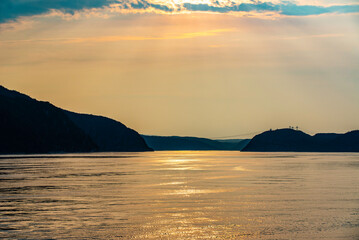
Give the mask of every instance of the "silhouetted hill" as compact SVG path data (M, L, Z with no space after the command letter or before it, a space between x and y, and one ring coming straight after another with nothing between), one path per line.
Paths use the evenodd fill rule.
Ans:
M65 111L66 115L81 129L90 136L92 140L96 143L100 151L152 151L152 149L148 147L144 139L135 131L127 127L123 124L117 121L105 117L85 114L81 114L67 111Z
M105 117L74 113L58 108L47 102L38 101L18 92L9 90L0 85L0 153L4 154L11 153L39 153L62 152L78 152L101 151L148 151L152 150L147 145L142 137L137 132L114 120Z
M168 150L166 151L175 150L241 150L243 147L249 140L234 139L228 140L215 140L203 138L191 137L167 136L154 136L142 135L148 145L155 150L163 151Z
M0 153L4 154L11 153L38 153L61 152L82 152L93 151L97 149L96 145L87 134L86 134L69 119L62 110L54 106L47 102L38 101L15 91L10 91L0 85Z
M347 152L359 152L359 130L354 130L356 131L351 131L344 134L340 134L333 142L332 144L335 144L338 151Z
M255 136L242 151L265 152L359 152L359 131L354 131L343 134L325 133L321 133L311 136L301 131L290 129L278 129L280 130L267 131Z

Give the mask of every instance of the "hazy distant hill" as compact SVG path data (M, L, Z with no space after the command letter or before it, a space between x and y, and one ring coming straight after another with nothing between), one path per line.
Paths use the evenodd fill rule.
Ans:
M359 130L353 131L343 134L325 133L321 133L311 136L301 131L290 129L281 129L277 130L264 132L254 137L242 151L267 152L282 152L286 151L291 152L359 152Z
M155 150L166 150L170 151L171 150L241 150L246 144L249 140L236 139L226 140L215 140L203 138L191 137L167 136L154 136L142 135L148 145Z
M9 90L1 86L0 87L0 153L38 153L61 152L77 152L100 151L151 151L143 139L137 132L114 120L103 117L69 112L56 107L48 102L38 101L18 92Z

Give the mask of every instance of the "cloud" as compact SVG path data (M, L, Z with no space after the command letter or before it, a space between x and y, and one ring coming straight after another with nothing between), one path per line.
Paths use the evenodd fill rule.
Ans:
M232 32L236 30L234 29L216 29L212 30L204 31L200 32L196 32L184 33L176 35L151 36L107 36L103 37L83 38L79 38L69 39L64 42L69 43L81 43L86 42L91 43L106 42L129 41L135 41L158 40L167 40L188 39L202 37L215 36L221 33L228 32Z
M160 40L170 40L189 39L201 37L205 37L216 36L222 33L236 31L235 29L229 28L223 29L214 29L205 31L197 32L190 32L178 34L172 34L156 36L102 36L98 37L76 38L64 38L32 39L20 40L0 41L0 45L3 44L32 43L34 42L51 43L99 43L109 42L130 41L137 41Z
M295 16L301 16L318 15L328 13L358 13L359 11L359 4L357 5L336 5L327 7L310 5L297 5L290 3L280 4L280 12L282 15Z
M146 1L138 1L129 4L132 9L146 9L151 8L159 10L166 12L174 12L175 10L172 6L168 6L164 5L151 3ZM129 5L125 5L126 7Z
M0 0L0 23L8 22L19 18L20 17L47 14L52 11L59 11L63 13L70 14L87 9L102 9L112 12L136 13L143 11L147 12L166 13L197 12L232 13L234 12L243 13L259 13L274 12L286 16L301 16L318 15L332 13L342 14L347 13L359 13L359 4L323 6L317 5L299 5L288 1L264 2L251 0L250 2L241 3L237 3L233 1L226 1L222 0L209 3L194 3L189 0L185 0L180 3L170 0L160 2L153 0Z
M359 13L359 5L338 5L326 7L322 6L310 5L297 5L293 3L289 2L284 2L277 4L272 3L268 2L254 2L252 3L245 3L235 4L227 6L219 5L200 4L184 3L183 5L184 9L191 11L214 12L222 13L235 12L277 12L282 15L291 16L301 16L318 15L328 13Z
M37 15L49 13L52 10L59 10L65 13L69 13L73 14L75 11L84 10L82 9L100 8L106 6L108 6L115 1L113 0L0 0L0 23L8 22L9 21L14 20L20 17Z

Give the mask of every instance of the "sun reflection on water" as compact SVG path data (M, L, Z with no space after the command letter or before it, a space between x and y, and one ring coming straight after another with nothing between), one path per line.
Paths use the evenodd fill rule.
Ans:
M126 154L132 158L123 157L119 158L34 158L4 159L0 161L1 178L0 193L0 230L5 239L46 239L50 237L56 239L227 239L343 239L356 240L358 205L359 192L356 184L359 180L359 155L334 155L326 154L318 155L266 153L261 154L230 152L189 152L163 152Z
M195 194L204 194L217 193L221 193L235 191L235 189L178 189L168 193L164 193L164 195L185 195L187 196Z

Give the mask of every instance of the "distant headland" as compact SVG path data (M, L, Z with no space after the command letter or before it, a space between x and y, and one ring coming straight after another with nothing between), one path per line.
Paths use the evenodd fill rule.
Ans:
M328 133L319 133L312 136L305 133L299 130L295 130L291 128L285 128L287 129L270 130L255 136L241 151L264 152L359 152L359 130L351 131L344 134Z

